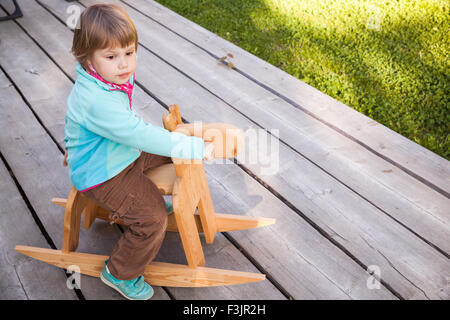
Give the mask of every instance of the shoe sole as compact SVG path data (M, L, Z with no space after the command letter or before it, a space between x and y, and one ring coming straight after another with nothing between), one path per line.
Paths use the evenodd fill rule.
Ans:
M103 274L101 274L100 278L103 283L112 288L118 292L124 297L129 300L143 300L141 301L149 300L153 295L150 297L146 299L135 299L131 298L126 295L119 289L113 284L103 277Z

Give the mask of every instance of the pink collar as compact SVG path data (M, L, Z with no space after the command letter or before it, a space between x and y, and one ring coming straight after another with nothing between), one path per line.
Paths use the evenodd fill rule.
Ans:
M99 75L91 64L88 65L92 69L88 71L90 75L106 84L107 84L113 87L115 89L109 89L112 91L116 90L120 90L126 92L128 96L130 104L130 111L132 108L132 94L134 87L135 78L135 74L133 72L133 84L127 81L126 84L118 84L109 82L104 79Z

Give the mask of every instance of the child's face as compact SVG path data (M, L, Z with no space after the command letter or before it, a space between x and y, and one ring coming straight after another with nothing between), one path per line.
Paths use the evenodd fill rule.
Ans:
M124 48L118 47L114 48L100 49L95 50L91 57L87 62L91 64L100 76L107 81L118 84L125 84L133 73L135 72L136 66L136 56L135 45L133 44Z

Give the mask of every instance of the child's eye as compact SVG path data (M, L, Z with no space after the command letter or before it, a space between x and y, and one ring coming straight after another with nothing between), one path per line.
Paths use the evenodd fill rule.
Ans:
M129 56L133 54L134 52L132 50L131 52L127 52L128 57Z
M107 56L108 57L106 58L111 60L115 57L113 56Z

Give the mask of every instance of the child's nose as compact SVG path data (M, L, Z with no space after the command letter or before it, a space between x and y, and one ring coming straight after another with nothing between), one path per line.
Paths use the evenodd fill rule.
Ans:
M125 57L121 57L119 63L119 68L123 69L128 67Z

